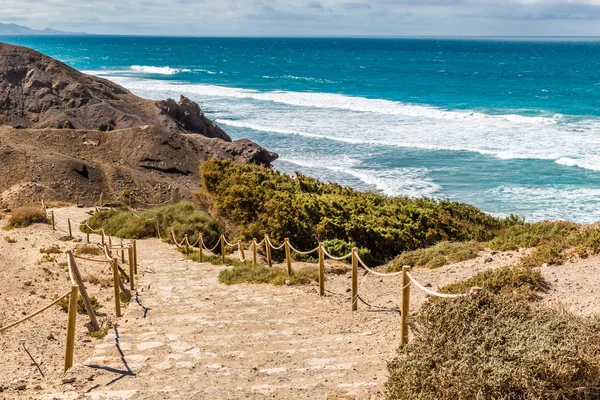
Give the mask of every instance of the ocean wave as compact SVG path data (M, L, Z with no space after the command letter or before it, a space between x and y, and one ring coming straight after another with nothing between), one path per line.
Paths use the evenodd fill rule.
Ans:
M110 76L112 80L143 96L157 99L182 94L220 110L214 117L219 124L285 135L294 135L358 145L372 145L427 150L471 152L504 160L521 159L540 159L570 167L600 170L596 159L600 159L600 118L595 117L554 115L550 116L535 116L519 115L513 112L498 115L480 112L459 110L449 111L429 106L327 93L279 91L262 92L257 90L202 84L195 84L117 76Z
M493 198L501 204L511 205L510 213L520 213L526 216L528 220L535 221L550 219L563 219L575 221L582 223L590 223L600 220L600 210L597 206L597 200L600 195L600 188L595 187L584 187L573 185L554 185L537 187L533 186L516 185L512 186L501 186L487 191L483 196ZM540 208L540 204L545 205Z
M582 159L576 159L568 157L563 157L556 160L555 161L557 164L570 167L577 167L590 170L600 171L600 163L597 157L594 158L594 161Z
M191 69L186 69L172 68L168 66L163 67L149 66L131 65L130 70L141 73L153 74L166 75L174 75L183 72L191 72Z
M269 91L265 92L252 89L238 88L204 84L194 84L153 80L139 80L124 78L119 78L118 82L131 89L173 91L185 92L214 97L226 97L238 99L249 99L283 104L295 106L325 109L338 109L359 112L447 120L503 120L523 124L555 124L561 120L562 115L558 114L551 117L537 116L524 116L515 114L495 115L473 111L453 110L445 110L425 105L418 105L382 99L373 99L364 97L318 92Z
M344 180L338 175L347 175L360 181L364 184L365 188L377 191L388 196L405 195L416 197L431 196L440 191L441 187L427 178L428 170L425 168L408 168L376 169L360 167L360 161L352 158L345 158L341 160L332 159L324 160L313 160L313 161L283 157L276 161L277 167L282 163L292 164L294 169L298 167L304 168L313 176L319 177L319 170L325 170L333 172L337 175L335 181L339 182Z

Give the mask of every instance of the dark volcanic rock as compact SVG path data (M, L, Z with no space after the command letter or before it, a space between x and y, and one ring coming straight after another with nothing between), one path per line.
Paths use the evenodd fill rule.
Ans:
M199 105L185 96L181 96L179 103L177 103L172 99L162 100L157 103L158 107L165 111L166 114L179 123L182 128L190 132L198 133L210 138L219 138L229 142L232 140L218 125L206 118Z

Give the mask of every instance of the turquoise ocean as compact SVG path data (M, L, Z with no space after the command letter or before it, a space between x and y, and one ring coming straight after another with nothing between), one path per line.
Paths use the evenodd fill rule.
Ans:
M600 40L583 38L387 39L217 38L90 37L0 37L1 41L32 47L87 73L109 79L146 98L161 99L182 94L200 103L207 116L219 123L234 139L248 138L281 155L274 167L289 174L297 171L323 180L390 195L426 196L467 202L495 215L520 214L529 220L562 219L585 222L600 221Z

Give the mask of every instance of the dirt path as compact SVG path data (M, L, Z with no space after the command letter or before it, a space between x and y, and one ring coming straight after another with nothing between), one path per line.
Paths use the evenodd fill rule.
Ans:
M359 312L351 313L348 289L350 285L349 274L327 276L328 297L318 297L316 286L293 287L262 285L242 285L226 286L218 283L218 274L224 267L185 260L174 247L155 239L138 241L140 272L137 301L132 300L112 332L85 352L76 350L76 365L67 376L77 378L73 383L49 385L48 391L23 393L20 398L67 399L337 399L378 399L383 397L387 362L393 355L398 343L399 314L395 312L383 311L359 304ZM595 258L580 263L541 269L554 288L547 297L548 302L564 301L575 312L581 308L598 310L593 298L598 271L594 266ZM482 270L515 263L521 254L514 252L495 254L485 253L476 259L432 270L417 270L413 273L422 283L437 287L466 278ZM400 284L398 279L381 279L367 275L359 280L361 297L371 304L387 307L397 307ZM58 217L81 221L87 216L83 209L67 208L55 210ZM411 311L416 311L427 298L415 288L412 296Z

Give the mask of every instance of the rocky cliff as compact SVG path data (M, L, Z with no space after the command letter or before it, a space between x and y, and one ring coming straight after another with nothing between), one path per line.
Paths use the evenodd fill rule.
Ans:
M0 43L0 161L3 172L0 177L0 203L11 204L43 197L72 201L76 187L83 202L90 202L102 192L105 198L116 197L124 190L150 202L159 202L175 198L189 198L198 187L198 170L201 162L212 157L232 159L238 162L269 165L278 156L248 140L233 141L221 128L206 117L198 104L182 96L179 102L169 99L158 102L137 97L124 88L104 79L86 75L60 62L28 48Z

